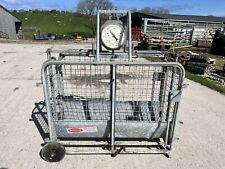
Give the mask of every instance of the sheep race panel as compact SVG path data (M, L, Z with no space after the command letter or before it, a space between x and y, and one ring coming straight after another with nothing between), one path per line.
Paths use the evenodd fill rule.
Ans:
M95 138L103 139L107 140L110 136L110 123L112 116L112 95L116 95L113 103L115 111L115 138L144 139L164 138L166 133L168 121L172 125L174 114L177 112L175 107L176 103L172 98L172 91L178 91L181 87L182 71L177 67L168 65L154 64L124 64L120 63L116 64L107 64L89 63L69 64L62 62L55 64L53 62L47 66L45 76L47 80L46 84L48 99L50 103L51 116L54 128L55 128L57 137L62 138L86 138L90 139ZM115 79L113 79L112 70L114 66L115 72ZM112 93L112 84L115 84L115 91Z

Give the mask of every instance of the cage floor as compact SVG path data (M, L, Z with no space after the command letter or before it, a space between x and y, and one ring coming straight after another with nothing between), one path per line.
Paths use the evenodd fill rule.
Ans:
M107 100L99 99L83 100L71 98L65 98L61 99L57 99L55 118L57 120L65 120L80 121L95 120L99 121L104 120L110 120L111 108L111 102ZM147 101L116 101L115 106L115 119L119 121L153 121L155 122L159 120L160 109L160 105L159 101L153 101L155 102Z

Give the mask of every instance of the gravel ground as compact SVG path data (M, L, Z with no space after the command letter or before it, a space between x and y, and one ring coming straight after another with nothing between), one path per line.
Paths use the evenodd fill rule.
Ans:
M42 88L36 86L36 82L40 82L40 72L41 66L46 57L45 51L49 48L56 49L81 48L88 48L91 44L83 44L74 46L73 44L65 45L55 44L27 44L5 43L0 43L0 131L0 168L16 169L47 168L47 169L70 168L88 169L95 168L118 168L140 169L149 168L166 169L170 168L175 169L196 169L221 169L225 168L225 102L225 96L211 90L192 81L186 80L189 85L188 89L184 90L182 101L178 114L177 128L175 134L174 148L171 153L171 158L167 158L162 155L118 155L115 159L107 155L66 156L63 161L54 164L43 161L39 156L39 152L43 141L34 122L30 120L34 104L43 100L43 95Z

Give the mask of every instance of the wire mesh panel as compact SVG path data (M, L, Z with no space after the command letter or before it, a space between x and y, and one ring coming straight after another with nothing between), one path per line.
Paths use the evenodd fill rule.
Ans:
M49 93L51 100L51 104L55 120L70 120L74 121L87 120L110 120L111 98L111 68L109 64L102 65L94 64L77 64L66 65L62 64L49 67L48 71L49 81ZM118 64L116 67L116 120L135 121L166 121L166 114L173 111L174 101L173 103L169 99L172 90L177 90L180 76L181 76L174 67L165 66L131 65Z
M168 105L169 100L169 96L172 90L178 90L178 84L180 76L180 72L176 72L175 68L167 66L147 66L133 65L135 66L117 65L117 86L116 95L117 101L121 102L129 102L131 107L133 111L133 116L127 117L126 120L151 121L165 121L166 117L167 109L171 109L174 105ZM124 107L120 107L120 113L118 113L118 116L121 116L122 112L127 112L124 105Z
M71 120L75 121L88 120L105 120L109 119L110 99L110 65L56 65L58 66L53 66L49 69L49 73L48 75L51 79L48 87L50 92L50 95L52 103L52 109L54 113L54 120Z

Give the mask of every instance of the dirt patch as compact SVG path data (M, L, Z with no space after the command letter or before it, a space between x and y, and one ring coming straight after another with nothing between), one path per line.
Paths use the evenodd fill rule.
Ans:
M12 54L17 52L11 51L5 51L7 52L3 52L3 54Z

